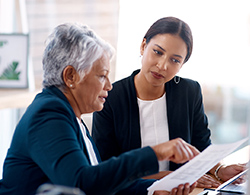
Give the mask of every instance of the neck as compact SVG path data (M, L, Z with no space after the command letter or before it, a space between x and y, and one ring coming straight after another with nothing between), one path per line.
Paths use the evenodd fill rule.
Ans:
M146 78L145 78L141 72L140 72L135 76L134 80L137 96L139 98L143 100L154 100L159 98L162 97L165 92L165 86L164 84L160 86L154 86L147 82Z
M81 118L81 113L78 105L76 100L75 100L74 96L71 91L71 90L67 88L64 92L63 92L66 97L68 100L77 118L78 117L80 120Z

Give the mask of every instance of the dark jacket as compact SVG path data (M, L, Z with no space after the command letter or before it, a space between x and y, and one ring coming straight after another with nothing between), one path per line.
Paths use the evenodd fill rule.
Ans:
M63 93L55 87L51 87L44 89L42 93L38 94L32 103L28 108L17 126L14 133L12 142L7 154L4 164L3 174L3 178L0 182L0 195L34 195L38 187L44 183L50 183L74 187L78 187L87 194L113 194L129 186L137 191L144 191L146 194L146 188L153 183L153 179L150 182L138 180L137 179L143 176L158 172L158 164L156 156L152 149L148 147L142 150L136 150L122 155L117 158L112 158L95 166L91 166L81 131L72 108ZM98 158L99 156L98 152L94 144L94 148Z
M135 75L139 73L139 70L133 72L131 76L118 81L113 84L113 89L109 92L107 100L104 105L104 109L102 111L93 113L92 136L103 160L108 159L113 156L117 156L133 149L141 147L140 127L139 118L139 110L137 102L137 97L134 82ZM201 151L211 144L207 118L204 112L203 103L200 85L196 82L189 79L180 78L180 82L177 84L172 80L166 83L165 86L167 106L167 116L169 128L169 136L170 140L179 137L191 144ZM171 162L170 163L170 170L174 170L181 166Z

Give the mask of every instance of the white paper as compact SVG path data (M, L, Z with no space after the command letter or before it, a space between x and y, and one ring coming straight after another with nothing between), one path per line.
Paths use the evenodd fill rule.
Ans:
M221 144L219 145L213 144L209 146L202 152L194 158L178 169L163 178L162 179L155 182L147 189L151 193L157 190L163 190L170 191L174 188L178 186L179 184L183 184L187 183L192 184L196 181L202 176L206 173L224 158L236 149L242 144L248 140L248 137L237 142L229 144Z

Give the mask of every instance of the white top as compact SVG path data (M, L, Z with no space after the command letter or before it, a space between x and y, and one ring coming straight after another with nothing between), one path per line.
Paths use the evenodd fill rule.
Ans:
M98 163L98 159L97 161L96 155L94 151L93 146L91 142L86 133L86 130L83 124L80 119L77 118L77 120L79 124L81 131L83 135L83 138L85 142L89 156L91 164L92 165L97 165Z
M147 101L137 98L139 108L140 122L141 143L141 147L148 146L153 146L164 142L169 141L169 131L168 126L167 115L166 94L163 95L163 96L158 99L154 100ZM169 162L167 161L159 161L159 171L168 170L169 170Z

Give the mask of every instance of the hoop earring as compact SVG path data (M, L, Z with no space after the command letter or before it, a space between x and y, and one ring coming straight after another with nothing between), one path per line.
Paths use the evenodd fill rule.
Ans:
M180 81L180 77L176 76L174 77L174 81L177 85Z

